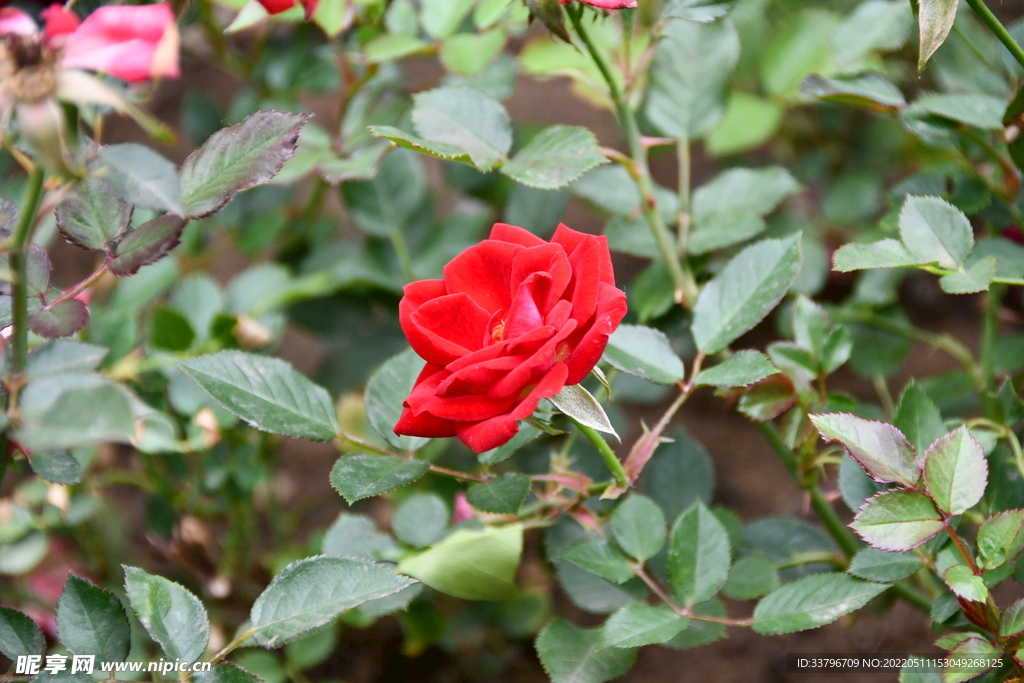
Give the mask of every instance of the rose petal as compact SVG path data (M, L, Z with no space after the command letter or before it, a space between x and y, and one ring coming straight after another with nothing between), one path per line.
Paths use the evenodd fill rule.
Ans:
M606 347L610 334L615 330L627 311L627 303L625 294L616 288L602 283L600 287L597 310L590 326L575 335L569 340L571 351L567 361L569 372L566 384L573 385L583 381L600 359Z
M492 227L489 239L512 243L527 247L533 247L549 244L541 238L520 227L502 223L495 223Z
M544 289L536 291L534 297L542 315L546 315L551 308L561 298L572 278L572 268L564 249L560 245L546 244L541 246L522 249L514 256L510 285L513 292L517 291L526 279L537 274L547 274L549 279Z
M22 10L15 8L6 7L0 10L0 35L12 35L33 36L38 32L38 28L35 22L30 15Z
M570 256L582 242L591 241L596 241L599 249L599 256L597 263L600 269L600 280L610 285L615 284L610 252L608 248L607 237L587 234L573 230L560 223L550 242L562 245Z
M454 294L437 298L425 303L409 316L410 323L416 326L422 335L422 339L432 344L438 355L446 354L451 356L450 360L463 356L482 347L490 316L466 294Z
M176 77L180 75L178 60L178 34L175 18L167 2L150 5L101 7L88 16L76 30L65 38L63 66L101 71L129 82L135 82L163 76Z
M556 363L551 368L525 398L509 412L475 424L457 427L457 435L461 441L474 451L480 453L502 445L511 439L518 432L518 421L529 417L535 410L540 400L556 395L564 386L568 368L562 363Z
M502 309L507 309L511 302L510 278L514 254L523 247L509 243L489 240L480 243L463 251L443 268L444 280L448 294L465 293L490 314Z

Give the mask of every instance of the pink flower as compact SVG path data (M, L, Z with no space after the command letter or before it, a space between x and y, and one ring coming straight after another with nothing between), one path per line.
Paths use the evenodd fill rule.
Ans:
M44 21L43 37L48 50L63 50L62 66L71 69L84 69L100 71L129 82L136 82L159 77L179 77L179 37L175 18L167 2L152 5L101 7L82 22L74 13L58 4L52 5L40 14ZM22 10L7 8L0 10L0 36L15 35L31 37L38 35L39 30L32 18Z
M637 8L637 0L578 0L585 4L604 9L628 9ZM560 0L561 4L566 5L571 0Z
M101 7L90 15L73 32L65 34L63 66L100 71L129 82L135 82L160 77L178 77L180 73L178 57L179 39L175 18L167 2L152 5Z
M464 492L460 491L455 494L453 513L451 523L454 526L461 522L475 517L475 512L472 506L468 501Z

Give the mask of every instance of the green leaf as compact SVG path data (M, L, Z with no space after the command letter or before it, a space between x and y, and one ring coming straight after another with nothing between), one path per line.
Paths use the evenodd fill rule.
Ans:
M341 555L372 560L388 558L396 549L396 545L390 535L378 531L374 520L366 515L342 512L325 533L322 544L322 553L326 555Z
M81 445L109 441L127 443L135 436L135 420L127 393L122 387L102 376L91 374L67 374L44 377L28 383L21 393L19 406L22 422L15 434L18 442L31 450L66 449Z
M429 468L429 463L423 460L404 460L394 456L379 456L354 453L340 457L330 472L330 483L345 499L350 505L359 500L391 491L409 484L423 476Z
M669 435L674 442L659 446L645 468L641 480L641 489L661 507L667 519L674 519L698 500L710 504L715 487L715 475L713 463L705 448L680 427Z
M950 294L970 294L988 290L991 283L997 272L998 262L994 256L986 256L972 260L966 267L962 267L958 272L947 275L940 278L940 285L943 291Z
M80 481L82 472L80 463L76 458L66 451L34 451L27 456L33 471L44 480L54 483L66 485L76 484Z
M410 348L389 359L374 372L367 383L364 398L367 415L371 426L391 445L403 451L413 451L429 443L429 439L419 437L399 436L394 433L394 428L401 415L403 403L411 391L417 377L424 366L424 361L415 354Z
M738 387L747 386L778 372L765 355L759 351L751 350L740 350L722 362L710 368L701 370L694 381L694 386Z
M58 229L68 242L87 249L107 250L109 244L126 231L130 226L133 210L131 205L123 201L109 184L97 177L91 177L74 185L54 211Z
M455 32L472 9L475 2L474 0L424 0L420 14L420 20L427 34L436 39L444 38Z
M173 215L165 215L146 222L128 234L118 242L108 263L108 268L113 275L126 276L136 273L141 267L155 262L164 257L178 244L186 221Z
M1024 631L1024 598L1017 600L1004 610L1000 618L999 635L1005 637L1014 636Z
M125 590L130 604L141 622L155 642L160 645L167 658L191 663L199 659L206 650L210 628L205 609L200 601L190 592L180 585L162 577L149 574L139 568L124 566L125 576Z
M500 29L494 29L480 34L460 33L450 37L444 41L440 53L440 60L447 70L461 74L472 75L480 73L489 62L500 53L505 44L506 39L504 31Z
M511 159L501 167L501 172L522 184L539 189L552 190L564 187L575 181L588 171L609 162L600 151L597 140L587 128L575 126L556 125L544 129Z
M914 257L925 263L934 262L945 268L956 269L963 264L974 244L972 228L966 216L951 204L937 197L907 196L899 216L899 228L902 241Z
M688 243L688 250L691 254L699 255L744 242L762 233L767 229L767 225L761 217L746 208L718 210L707 215L694 225Z
M677 18L699 23L709 23L725 16L733 8L733 2L729 0L722 1L716 0L669 0L662 12L663 18Z
M784 109L777 102L735 89L728 98L724 118L704 140L705 148L710 156L721 157L746 151L759 147L770 139L775 133L783 117Z
M890 424L864 419L848 413L832 413L809 416L825 441L839 441L856 461L863 467L874 480L881 482L899 482L909 486L915 486L921 477L921 469L913 448L902 433Z
M1003 98L984 95L980 93L924 93L903 112L905 119L927 115L985 130L1003 130L1002 117L1007 104Z
M924 454L924 480L928 491L938 508L950 515L962 514L979 502L983 496L987 481L988 467L982 446L970 435L969 430L964 426L938 439Z
M844 615L861 608L870 600L888 588L885 584L871 583L840 573L824 573L804 577L775 590L760 601L754 611L752 628L756 633L767 635L783 634L815 628L832 622Z
M28 381L50 376L69 373L88 373L100 365L109 352L107 348L82 342L67 340L55 340L39 345L30 351L23 374Z
M730 541L725 528L715 515L709 511L703 502L699 501L682 514L674 525L670 535L668 581L673 594L688 606L708 600L718 592L727 580L731 558Z
M296 150L300 131L311 115L272 111L258 111L237 124L223 129L215 133L186 159L180 171L181 196L187 218L203 218L220 210L237 192L266 183L272 179Z
M971 636L961 641L950 651L945 659L949 663L943 670L942 676L944 683L961 683L975 677L996 665L1000 660L1001 650L998 646L979 636Z
M792 98L797 93L800 83L808 76L814 73L824 73L828 75L834 68L831 53L831 37L834 29L839 22L839 17L832 12L816 7L809 7L800 11L794 11L781 18L777 28L772 31L772 37L764 47L757 61L763 86L768 95Z
M447 529L451 513L445 501L436 493L416 493L402 501L395 511L391 523L392 529L398 539L414 547L419 548L431 545L443 537Z
M629 605L614 613L605 623L601 630L601 644L606 647L631 648L663 643L673 638L688 626L689 620L678 615L666 605L662 604L657 606L641 605Z
M328 441L335 437L338 429L337 414L327 391L313 383L283 360L235 351L222 351L217 353L179 361L179 367L223 407L259 430L319 441Z
M615 540L622 549L636 560L643 562L655 556L663 546L667 537L666 521L663 512L652 499L638 493L632 493L615 508L610 519L610 528Z
M986 519L978 531L977 540L980 566L984 569L993 569L1013 559L1024 547L1024 510L1017 509L1001 512Z
M893 424L904 434L917 452L924 453L930 444L946 433L941 413L929 396L913 379L905 388L900 398Z
M5 607L0 607L0 651L10 660L16 660L18 656L33 655L41 655L45 652L46 641L40 628L30 617L18 611Z
M766 316L783 297L798 275L802 259L798 236L793 238L765 240L746 248L730 261L721 272L703 287L694 306L691 330L698 348L706 354L713 354L724 350L733 341L752 328Z
M640 325L622 324L609 337L603 360L619 370L637 376L657 384L672 385L684 379L685 369L681 360L672 349L668 338L662 331Z
M369 126L368 130L376 137L383 137L406 149L440 159L448 161L456 161L469 164L471 161L468 155L460 148L444 143L428 141L406 132L392 126Z
M918 65L918 73L922 72L929 59L945 40L954 23L957 7L957 0L918 0L918 18L920 38L920 43Z
M970 568L962 564L955 564L947 569L943 574L943 579L954 593L965 600L976 602L985 602L989 594L983 578L974 574Z
M943 529L942 519L931 500L923 494L913 491L895 490L881 493L870 499L860 510L850 526L869 544L877 549L898 552L910 550L925 542Z
M768 594L779 587L779 575L773 563L765 556L758 554L750 554L736 561L730 569L728 578L722 589L722 593L728 597L738 600L749 600Z
M123 606L114 594L70 573L57 604L56 624L60 642L73 654L94 655L98 661L120 662L125 660L129 653L130 639L129 623Z
M493 600L508 596L513 592L515 576L523 549L523 526L517 523L501 527L488 527L482 530L457 529L434 547L405 559L397 567L398 571L418 579L430 587L452 596L472 600Z
M833 254L833 269L842 272L870 269L899 268L923 264L928 262L912 254L902 242L894 239L885 239L866 244L854 243L844 245Z
M547 624L536 639L536 648L543 667L553 683L602 683L623 675L631 668L636 658L636 649L605 647L602 643L602 629L582 629L557 616Z
M419 136L431 142L441 142L463 150L468 155L479 170L485 172L504 162L512 144L512 134L509 114L499 102L474 89L463 87L442 87L414 95L413 124Z
M760 216L765 216L774 211L785 198L801 191L802 187L787 170L780 166L771 166L757 169L735 168L722 172L713 179L700 187L694 192L692 204L695 222L699 224L716 212L743 209Z
M524 503L531 489L531 481L528 475L517 473L506 473L485 484L475 484L469 487L466 493L466 497L469 503L479 510L499 514L516 514Z
M230 663L221 663L213 667L210 671L195 673L192 677L193 683L262 683L262 679Z
M630 580L622 584L616 584L583 569L572 563L558 561L556 575L560 586L565 594L575 606L590 613L603 614L610 614L627 605L645 602L649 591L639 579Z
M136 143L126 143L100 148L95 170L96 176L109 183L128 203L158 211L165 211L181 216L185 215L176 167L169 160L147 147Z
M739 59L740 41L736 29L730 21L703 25L685 21L669 21L659 42L650 71L651 82L648 89L645 111L647 119L663 134L670 137L697 139L708 133L724 116L728 80Z
M88 321L88 309L83 301L76 299L70 299L30 313L28 321L29 330L38 335L47 339L54 339L69 336L83 329Z
M593 539L583 541L571 547L563 553L562 558L590 572L615 583L621 584L635 577L634 573L627 558L606 540L600 539Z
M906 101L901 91L881 74L871 72L852 76L828 79L816 74L808 77L801 85L800 90L802 94L837 103L865 107L877 111L892 113L897 111L906 105Z
M253 604L250 616L254 639L263 647L274 648L332 620L341 613L371 600L394 594L413 583L407 578L397 575L391 570L370 561L355 558L321 555L291 563L278 574Z
M147 321L147 337L150 347L181 352L188 350L195 339L196 335L189 322L182 313L170 308L161 306L153 310Z
M581 385L571 385L565 387L556 395L548 399L559 411L581 424L602 432L611 434L618 437L603 408L597 400Z
M378 35L367 43L364 48L364 53L368 62L372 64L395 61L411 55L431 49L431 43L412 35L387 33Z
M836 29L832 36L831 43L834 61L842 71L847 72L859 69L875 52L886 52L900 49L906 42L914 22L914 16L908 4L899 0L869 0L860 4Z
M376 177L369 181L347 182L342 185L342 194L355 222L360 229L374 236L389 238L396 231L400 231L407 226L420 207L426 191L426 181L422 165L416 154L397 149L386 156Z
M854 557L850 564L848 571L855 576L871 581L891 583L909 577L915 573L923 566L920 558L913 554L888 552L869 547L861 549Z

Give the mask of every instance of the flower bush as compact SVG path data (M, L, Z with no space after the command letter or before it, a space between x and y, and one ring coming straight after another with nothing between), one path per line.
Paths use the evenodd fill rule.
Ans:
M223 0L107 6L85 1L41 8L26 2L0 8L0 402L0 681L90 681L103 676L210 682L524 678L580 683L656 678L659 660L673 677L716 661L747 678L771 678L774 655L735 657L728 634L751 629L751 652L877 654L858 634L888 620L911 647L881 674L898 681L1006 681L1024 678L1024 499L1021 198L1024 26L1007 7L954 2L717 0ZM670 649L672 659L637 659L643 649Z

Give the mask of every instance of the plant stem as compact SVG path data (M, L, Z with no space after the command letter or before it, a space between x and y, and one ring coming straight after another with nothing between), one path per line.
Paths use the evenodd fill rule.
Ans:
M691 153L689 139L684 136L677 140L676 146L678 163L678 199L679 203L678 216L678 235L679 253L682 259L687 259L689 237L692 219L691 212Z
M999 20L986 5L983 0L967 0L967 3L977 15L1003 44L1015 59L1019 63L1024 67L1024 51Z
M14 233L10 236L11 251L9 259L13 276L12 345L12 373L20 375L25 365L27 358L28 315L27 310L27 250L42 194L43 172L41 166L37 165L30 175Z
M943 520L946 532L973 573L978 576L983 575L974 561L972 554L968 551L965 545L947 518Z
M630 485L622 465L617 456L612 450L608 443L604 439L595 429L582 424L570 416L567 416L576 426L585 437L593 444L600 454L614 477L616 485L625 489Z
M839 517L833 506L827 499L819 486L813 485L807 489L811 498L811 506L847 558L851 559L858 552L860 548L858 543L848 528Z
M693 306L698 293L698 288L692 274L680 259L679 254L658 211L649 167L635 116L625 99L622 91L603 56L592 40L582 20L583 8L570 6L567 11L573 26L608 86L610 96L612 100L635 167L633 176L641 195L641 208L672 278L675 289L675 300L689 308Z
M803 481L799 471L799 467L796 457L783 441L777 430L771 423L765 422L758 425L759 429L771 448L776 452L787 468L796 479L799 486L810 494L811 506L847 558L852 558L858 551L860 547L856 539L839 517L835 510L818 485Z
M980 368L982 383L982 401L985 415L990 419L995 419L999 412L998 400L994 392L994 346L998 334L999 312L1005 291L1005 286L992 284L986 294L980 354Z
M732 626L748 627L752 625L753 618L739 619L694 613L692 609L681 606L673 600L659 583L644 570L642 564L636 564L632 567L634 572L660 600L680 616L690 619Z

